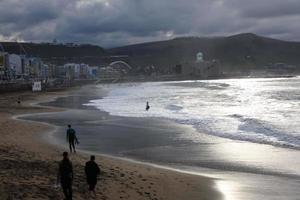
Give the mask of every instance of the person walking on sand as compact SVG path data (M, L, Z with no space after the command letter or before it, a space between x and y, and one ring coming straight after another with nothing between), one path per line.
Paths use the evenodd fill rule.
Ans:
M72 125L68 125L67 134L67 140L69 143L69 147L71 154L72 152L72 148L73 150L73 152L76 153L75 147L75 143L78 144L79 144L78 140L76 136L76 131L70 126Z
M146 110L147 112L150 108L149 102L147 100L146 105Z
M72 191L73 173L73 167L71 162L68 157L68 152L63 152L63 160L59 163L59 167L57 181L58 182L60 181L63 191L65 198L65 200L72 200Z
M95 156L91 154L90 161L86 162L85 167L85 171L87 182L89 186L89 191L94 193L94 196L96 196L95 187L97 183L97 177L100 173L100 170L98 165L95 161Z

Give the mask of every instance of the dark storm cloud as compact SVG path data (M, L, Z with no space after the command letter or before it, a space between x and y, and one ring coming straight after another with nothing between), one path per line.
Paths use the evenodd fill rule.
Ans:
M161 31L170 29L174 30L178 30L178 32L184 32L189 29L191 24L189 21L193 20L193 18L199 15L192 14L202 10L195 2L193 6L182 6L182 3L178 4L175 3L169 4L171 2L165 3L160 3L156 0L152 1L145 1L141 0L137 1L127 0L115 0L113 1L106 1L110 4L105 6L105 3L97 3L85 5L73 9L77 12L74 12L67 14L65 20L62 25L62 29L67 29L77 33L102 32L129 32L133 34L139 35L152 34L152 32Z
M49 1L27 0L0 0L0 36L9 38L10 39L23 39L25 40L30 39L39 40L40 36L39 34L37 38L32 38L25 37L28 30L32 30L43 29L43 25L44 26L48 25L46 23L59 18L60 16L60 10L59 3L64 1L53 0Z
M21 25L33 25L43 21L57 18L59 15L59 11L57 8L57 4L54 3L50 1L41 2L43 1L23 0L18 0L20 1L14 0L4 0L0 1L0 23L6 24L12 24L20 26Z
M211 0L118 0L7 0L2 0L0 3L0 38L9 40L14 39L21 39L29 41L50 41L55 38L61 41L70 42L82 42L95 43L106 46L111 46L128 44L147 41L166 39L178 36L185 36L189 35L206 36L226 35L244 32L252 32L269 36L290 40L300 40L299 35L300 29L297 25L300 18L300 4L299 0Z
M237 9L242 17L264 18L276 17L280 17L292 15L299 15L300 13L300 4L299 0L255 0L247 1L233 0L228 3L228 4Z

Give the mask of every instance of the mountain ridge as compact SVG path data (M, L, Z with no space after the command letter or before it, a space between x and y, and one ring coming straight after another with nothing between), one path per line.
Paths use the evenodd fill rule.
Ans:
M139 65L142 65L146 63L162 68L174 66L186 62L191 62L195 61L197 52L201 52L204 53L204 59L209 60L219 60L224 70L244 70L261 68L272 63L286 63L290 65L294 65L298 67L300 63L300 42L293 42L264 37L251 33L244 33L225 37L186 37L176 38L169 40L130 45L106 50L111 54L125 54L130 56L133 61Z
M214 59L219 61L223 69L228 71L233 70L238 71L242 71L250 69L260 69L267 65L274 63L285 63L289 65L293 65L300 69L300 42L285 41L261 36L251 33L242 33L234 35L221 37L181 37L168 40L150 42L105 49L97 45L69 45L45 43L23 43L3 42L1 43L5 51L18 54L22 53L22 47L29 56L40 57L48 62L52 62L55 64L63 64L69 62L83 62L92 65L104 65L108 63L107 58L111 56L122 55L128 55L130 62L133 66L140 67L155 66L163 71L167 71L179 64L195 61L197 52L202 52L204 55L204 59L209 61Z

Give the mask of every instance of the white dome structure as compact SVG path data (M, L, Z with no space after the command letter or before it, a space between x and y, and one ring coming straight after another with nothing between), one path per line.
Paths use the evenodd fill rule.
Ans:
M204 60L204 56L202 52L198 52L196 55L196 62L203 62Z

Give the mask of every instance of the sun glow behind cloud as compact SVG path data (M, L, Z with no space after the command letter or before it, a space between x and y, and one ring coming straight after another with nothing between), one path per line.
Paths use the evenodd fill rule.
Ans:
M0 41L4 41L11 42L11 41L16 42L25 42L25 40L24 40L20 37L20 33L15 33L9 36L5 36L0 34Z

